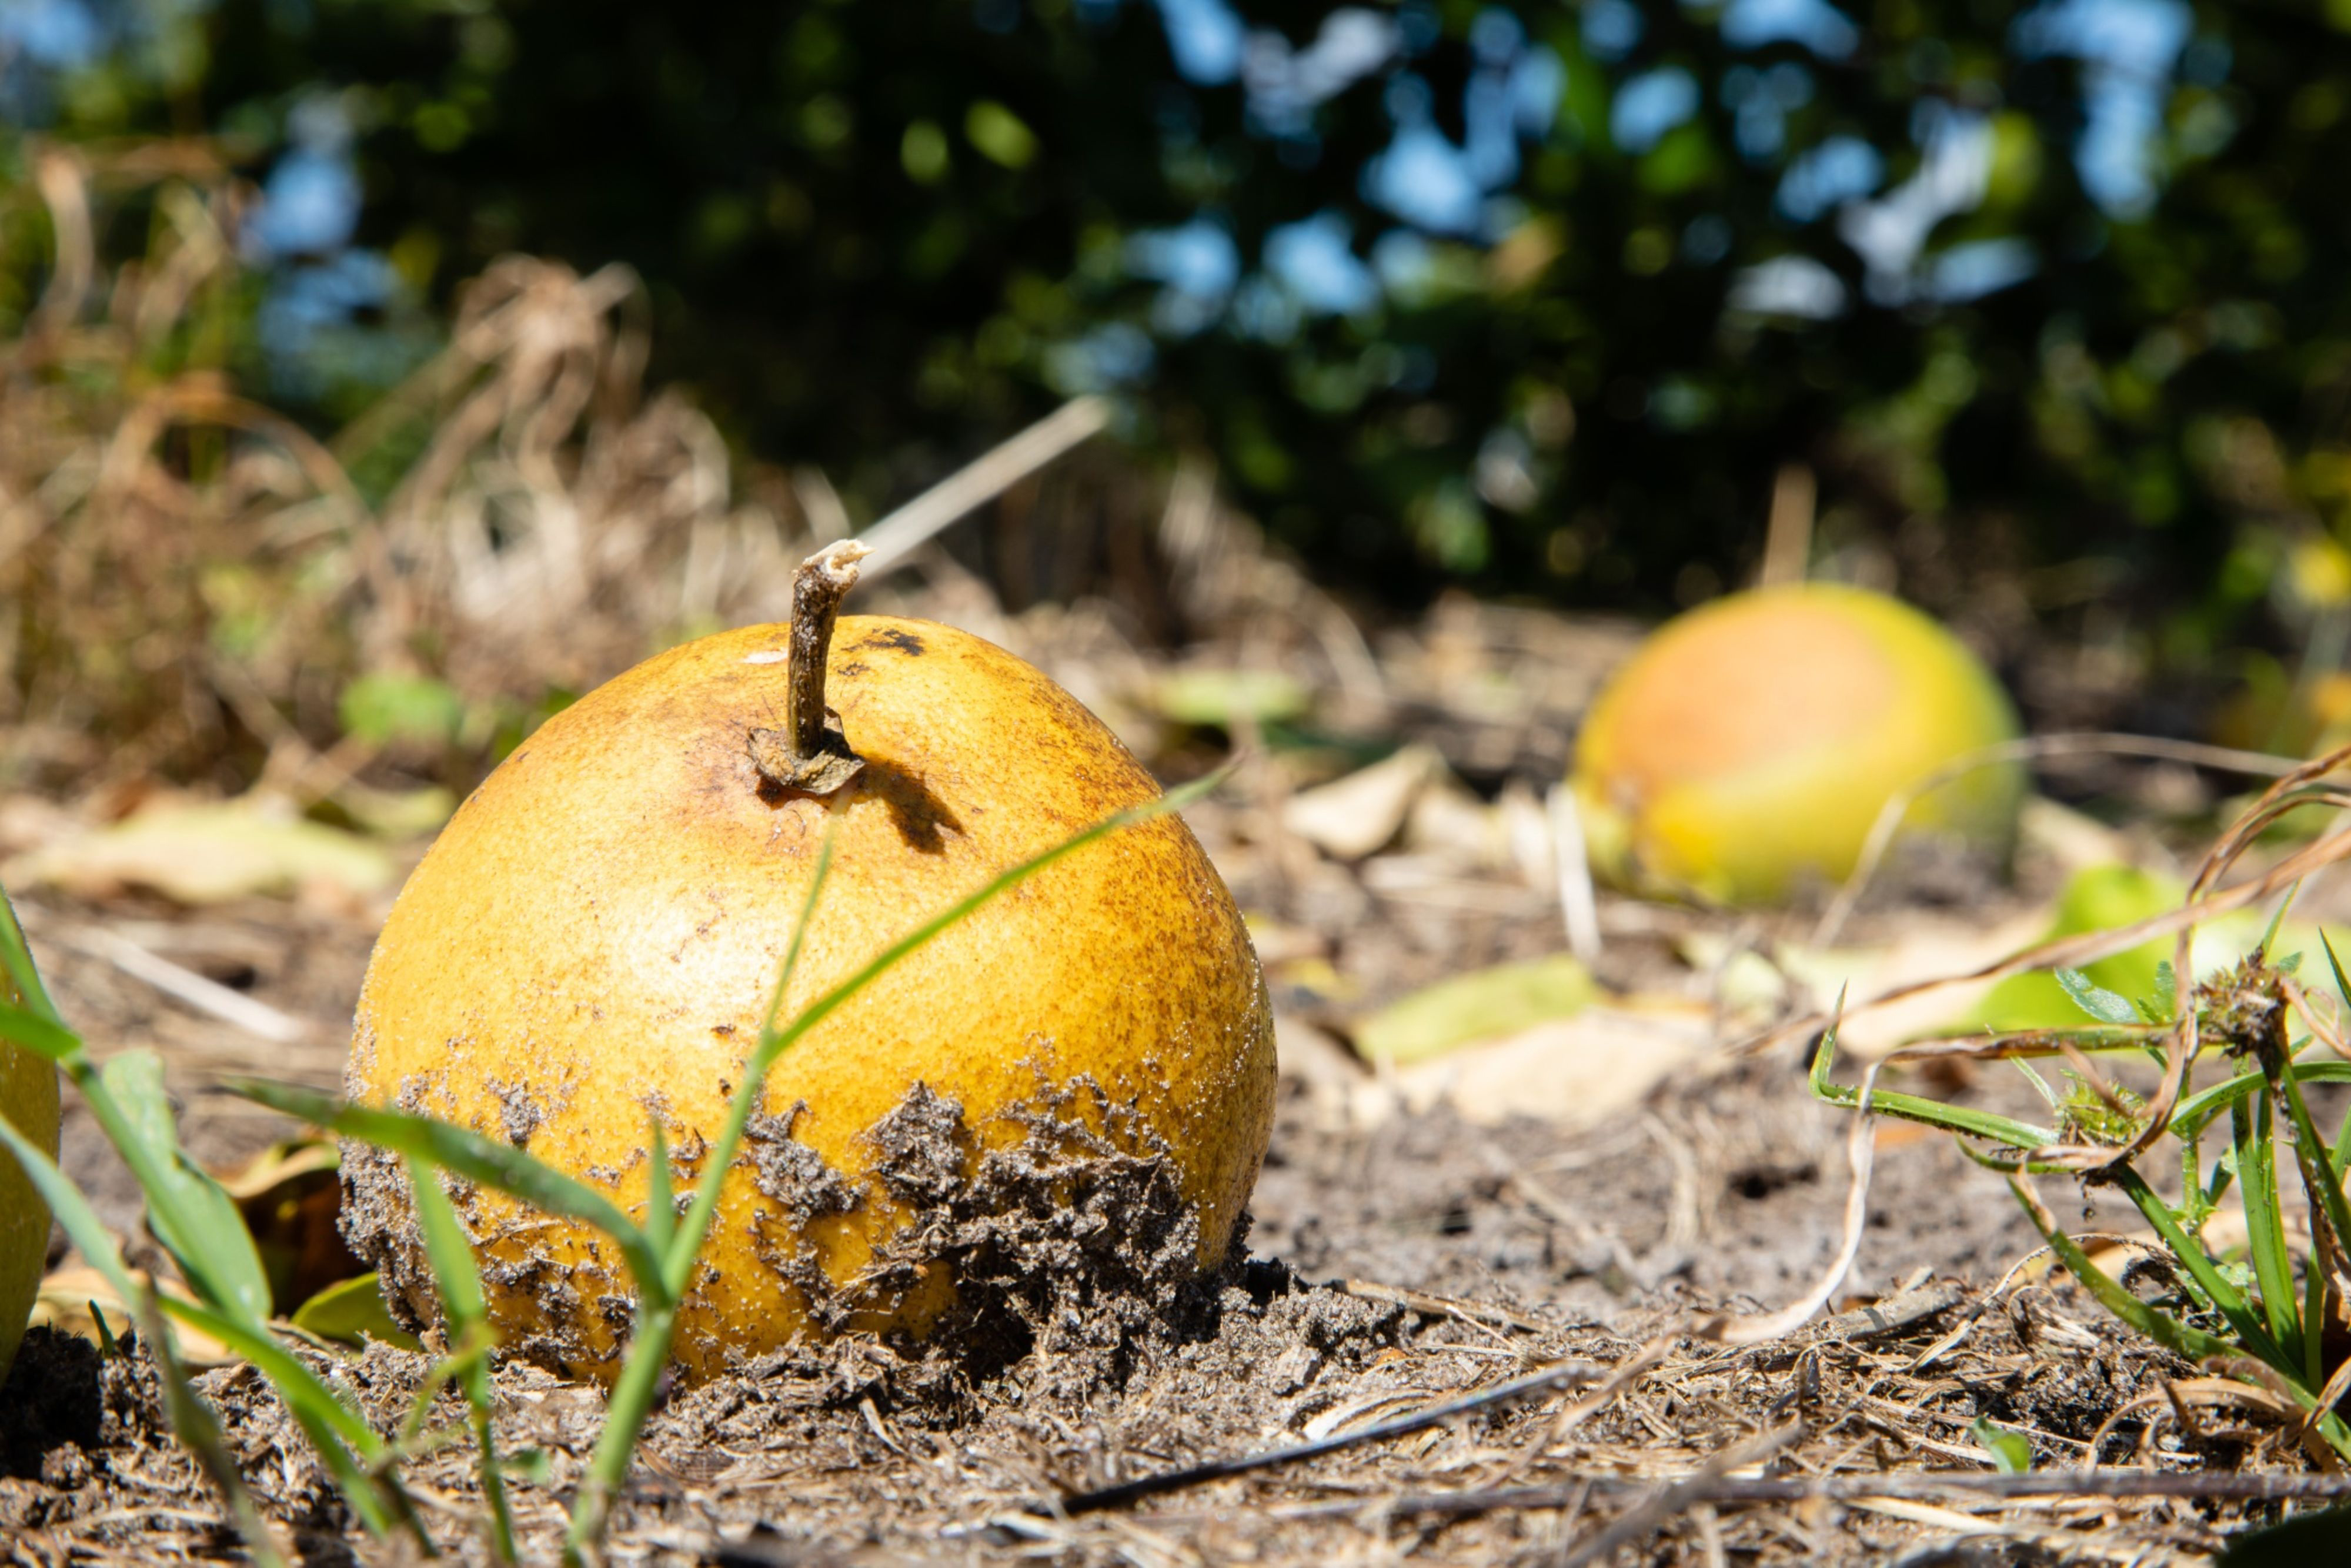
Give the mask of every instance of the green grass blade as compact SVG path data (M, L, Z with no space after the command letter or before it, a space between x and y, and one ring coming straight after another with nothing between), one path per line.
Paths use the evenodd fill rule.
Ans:
M2279 1097L2283 1101L2294 1138L2297 1163L2313 1206L2323 1213L2346 1257L2351 1257L2351 1204L2346 1201L2337 1161L2342 1152L2323 1143L2300 1086L2304 1077L2316 1077L2290 1063L2280 1078ZM2314 1065L2351 1067L2351 1063Z
M2078 1244L2058 1228L2041 1202L2022 1181L2011 1176L2009 1185L2045 1242L2074 1276L2108 1312L2151 1340L2193 1362L2237 1354L2237 1347L2230 1342L2181 1322L2143 1302L2095 1266Z
M547 1213L582 1221L611 1237L641 1287L663 1288L659 1261L642 1229L606 1196L544 1164L518 1148L429 1117L354 1105L333 1096L292 1085L238 1078L228 1084L235 1092L311 1124L455 1173L517 1198Z
M33 962L22 927L4 888L0 888L0 969L5 971L17 997L22 998L39 1020L62 1029L62 1020Z
M322 1426L365 1458L373 1459L383 1452L383 1441L363 1419L336 1397L308 1367L288 1351L271 1332L245 1323L233 1315L201 1303L166 1295L159 1297L162 1309L176 1321L214 1338L253 1363L277 1389L296 1414L313 1414Z
M2332 946L2330 938L2322 924L2319 930L2322 945L2329 961L2330 970L2335 984L2337 995L2345 999L2346 1005L2351 1007L2351 978L2347 978L2341 962Z
M423 1246L448 1322L448 1344L469 1343L479 1347L457 1371L476 1443L480 1482L490 1516L492 1549L498 1563L518 1562L511 1511L494 1427L491 1376L485 1352L495 1341L475 1257L463 1225L434 1169L421 1159L405 1159Z
M675 1327L675 1306L641 1297L638 1320L628 1354L607 1406L606 1417L568 1524L563 1554L568 1564L584 1562L588 1550L601 1540L612 1499L620 1494L638 1439L667 1366L668 1350Z
M810 882L761 1020L760 1039L764 1040L774 1033L804 948L823 889L828 883L837 852L840 814L829 810Z
M82 1042L77 1035L60 1024L28 1010L0 1003L0 1035L53 1062L61 1063L82 1049Z
M1912 1121L2007 1147L2032 1149L2057 1143L2055 1133L1995 1113L1946 1104L1919 1096L1881 1090L1872 1092L1869 1109L1875 1113ZM1815 1080L1813 1092L1823 1101L1849 1108L1858 1104L1859 1088Z
M151 1051L124 1051L110 1059L99 1071L100 1081L120 1108L132 1134L152 1155L152 1174L141 1172L150 1224L191 1285L209 1302L233 1312L254 1326L266 1322L272 1312L272 1298L267 1278L248 1226L225 1190L182 1155L164 1084L161 1058Z
M269 1381L371 1533L382 1537L402 1523L414 1530L426 1545L421 1526L390 1477L371 1475L360 1458L375 1466L386 1457L382 1438L266 1329L257 1330L226 1312L159 1293L157 1299L163 1312L246 1357Z
M453 1345L468 1326L486 1320L486 1301L481 1284L477 1260L455 1207L430 1163L411 1155L404 1162L411 1182L423 1249L452 1330L450 1340Z
M1944 1104L1918 1096L1881 1090L1873 1092L1869 1106L1873 1112L1985 1140L1995 1145L2028 1149L2057 1143L2054 1132L1993 1113ZM1820 1101L1846 1107L1858 1106L1860 1088L1838 1084L1832 1080L1836 1046L1834 1027L1824 1033L1813 1056L1809 1076L1810 1090Z
M231 1521L258 1568L285 1568L286 1562L251 1496L236 1461L228 1448L214 1410L196 1392L164 1323L155 1311L152 1297L142 1293L134 1310L156 1366L170 1426L225 1500Z
M2195 1291L2225 1318L2251 1353L2278 1368L2291 1378L2299 1378L2299 1369L2278 1343L2273 1340L2260 1314L2221 1271L2219 1263L2199 1241L2181 1228L2168 1206L2135 1169L2125 1167L2118 1179L2121 1187L2146 1218L2185 1272Z
M2323 1388L2327 1377L2324 1348L2325 1340L2326 1281L2325 1270L2314 1257L2307 1260L2304 1272L2303 1368L2304 1380L2311 1388Z
M753 1072L756 1053L730 1100L727 1118L713 1145L696 1186L695 1197L664 1257L671 1297L680 1297L689 1286L693 1266L709 1226L726 1176L738 1152L742 1131L764 1097L764 1075ZM770 1037L799 961L820 898L830 875L837 845L839 817L828 811L826 829L804 900L762 1020L760 1040Z
M2263 961L2267 962L2280 931L2302 888L2301 881L2297 881L2287 889L2285 895L2273 914L2255 951Z
M27 1138L5 1116L0 1116L0 1145L15 1157L73 1244L115 1291L118 1299L140 1322L157 1361L158 1375L165 1386L166 1414L175 1432L222 1492L234 1522L257 1563L282 1564L282 1560L227 1452L211 1412L187 1385L143 1286L136 1283L123 1261L114 1238L78 1187L38 1145ZM103 1314L93 1312L94 1318L103 1326Z
M646 1206L642 1227L655 1255L664 1260L664 1272L677 1227L672 1167L665 1129L657 1114L652 1118Z
M2197 1135L2218 1113L2266 1085L2267 1075L2253 1070L2183 1098L2175 1108L2168 1130L2182 1138ZM2351 1061L2294 1062L2289 1070L2296 1082L2351 1083Z
M2276 1182L2273 1118L2265 1096L2231 1107L2239 1187L2247 1219L2251 1261L2271 1338L2280 1346L2300 1344L2299 1293L2294 1287L2292 1260L2286 1241ZM2299 1358L2288 1364L2294 1375L2299 1375Z
M911 954L1008 891L1065 857L1111 834L1178 810L1202 797L1220 782L1227 769L1220 771L1137 807L1118 811L1006 871L885 947L856 972L807 1006L780 1030L765 1032L754 1055L751 1079L761 1082L781 1054L842 1005Z

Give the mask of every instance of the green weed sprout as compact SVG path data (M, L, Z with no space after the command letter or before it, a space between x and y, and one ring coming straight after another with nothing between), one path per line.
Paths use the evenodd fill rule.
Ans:
M379 1537L405 1529L428 1554L434 1549L399 1481L399 1465L422 1444L423 1415L441 1388L455 1384L468 1404L495 1552L506 1563L517 1560L505 1476L528 1463L500 1458L493 1429L488 1359L494 1345L473 1247L442 1183L450 1175L504 1192L549 1214L587 1222L615 1240L638 1288L635 1322L601 1431L568 1523L563 1557L572 1564L595 1557L669 1359L676 1317L747 1124L760 1107L768 1072L794 1043L904 957L1045 867L1103 837L1188 806L1221 782L1222 770L1145 804L1111 815L1006 871L895 941L787 1020L778 1016L832 863L836 820L831 822L758 1037L689 1203L679 1214L662 1127L653 1124L650 1186L641 1218L633 1218L599 1191L507 1145L430 1117L352 1104L295 1086L241 1080L234 1087L259 1103L402 1155L409 1169L423 1244L442 1303L448 1355L435 1363L397 1441L388 1442L283 1344L268 1321L268 1291L251 1238L226 1195L179 1150L152 1052L125 1052L99 1068L56 1014L38 981L12 912L0 921L0 953L34 1010L0 1008L0 1034L55 1061L80 1088L146 1193L150 1224L187 1280L194 1302L134 1285L109 1234L81 1196L44 1155L0 1120L0 1138L30 1172L77 1245L137 1309L164 1376L175 1433L206 1465L257 1563L283 1563L220 1438L217 1421L179 1370L156 1311L214 1336L251 1361L278 1390L367 1530Z
M2234 1070L2225 1081L2196 1092L2186 1063L2179 1094L2158 1124L2149 1106L2096 1072L2090 1056L2118 1051L2165 1059L2158 1042L2178 1031L2172 965L2161 967L2156 994L2133 1001L2096 986L2076 970L2058 970L2058 978L2089 1020L2079 1030L1988 1037L1956 1054L2011 1059L2033 1082L2052 1116L2047 1125L1880 1089L1870 1095L1872 1111L1955 1133L1971 1159L2001 1172L2053 1253L2103 1307L2140 1333L2194 1363L2260 1362L2304 1412L2296 1437L2351 1460L2351 1429L2334 1408L2351 1386L2351 1359L2329 1349L2326 1330L2351 1294L2351 1205L2346 1204L2345 1165L2351 1157L2351 1117L2329 1142L2314 1124L2303 1090L2310 1083L2351 1083L2351 1061L2311 1059L2314 1038L2342 1041L2295 979L2301 954L2271 960L2275 921L2267 938L2247 959L2188 991L2196 1014L2191 1040L2229 1059ZM2023 1178L2059 1172L2121 1190L2147 1220L2175 1266L2179 1290L2169 1300L2147 1301L2102 1270L2060 1226ZM2184 1198L2173 1206L2145 1178L2134 1152L2167 1136L2179 1145ZM2249 1227L2243 1259L2225 1258L2204 1240L2202 1230L2233 1184ZM2283 1222L2281 1160L2288 1160L2308 1199L2312 1245L2297 1259ZM1814 1055L1810 1082L1816 1097L1854 1107L1860 1091L1833 1082L1836 1041L1832 1029ZM2029 1066L2033 1057L2064 1057L2074 1063L2072 1086L2061 1093ZM2099 1165L2055 1156L2090 1145L2112 1148L2115 1157ZM2351 996L2351 984L2326 942L2339 995ZM2208 1163L2206 1144L2226 1122L2225 1144ZM2309 1022L2311 1033L2290 1038L2295 1015Z
M396 1457L383 1438L282 1342L269 1325L270 1291L256 1246L232 1199L180 1149L163 1086L160 1059L148 1051L125 1051L99 1065L60 1018L39 978L12 906L0 894L0 956L26 1008L0 1006L0 1035L57 1064L76 1085L143 1190L149 1228L177 1266L193 1300L168 1294L136 1280L86 1199L43 1151L0 1117L0 1141L20 1163L75 1244L128 1306L154 1355L171 1425L225 1497L231 1518L257 1563L284 1562L222 1441L216 1416L197 1395L180 1363L170 1326L174 1322L207 1334L251 1361L275 1386L366 1529L380 1537L404 1527L429 1551L431 1543L396 1477Z

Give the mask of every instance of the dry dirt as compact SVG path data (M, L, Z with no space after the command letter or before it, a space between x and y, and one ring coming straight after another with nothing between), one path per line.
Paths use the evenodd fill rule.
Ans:
M1244 1263L1188 1291L1142 1268L1118 1291L996 1292L993 1352L959 1364L855 1338L667 1396L615 1521L614 1561L744 1563L1266 1561L1657 1562L2207 1560L2230 1525L2277 1506L2168 1500L2040 1501L1854 1491L1885 1471L1980 1478L1991 1469L1977 1421L2026 1437L2039 1468L2136 1462L2181 1473L2298 1471L2275 1423L2227 1406L2181 1416L2163 1386L2192 1370L2133 1339L2084 1299L2027 1270L2032 1234L1999 1183L1937 1137L1881 1124L1867 1235L1834 1318L1760 1348L1730 1349L1698 1334L1709 1317L1772 1309L1802 1294L1836 1249L1847 1185L1844 1120L1804 1092L1801 1059L1786 1052L1681 1077L1605 1126L1575 1134L1536 1120L1473 1127L1441 1111L1363 1128L1334 1120L1306 1082L1289 1079ZM47 903L27 913L65 1008L103 1044L162 1043L193 1149L226 1166L284 1130L209 1087L221 1071L255 1069L329 1084L371 926L369 915L257 903L191 917ZM37 1330L1 1397L0 1530L20 1563L234 1558L213 1497L163 1430L145 1363ZM402 1561L404 1550L360 1539L267 1387L247 1368L204 1375L262 1503L309 1563ZM503 1437L547 1456L546 1480L516 1488L532 1558L548 1559L602 1412L598 1393L517 1364L498 1378ZM76 922L103 919L313 1024L311 1044L259 1049L57 940ZM1071 1517L1062 1505L1088 1490L1362 1429L1536 1374L1540 1386L1413 1431ZM481 1559L468 1445L459 1439L409 1469L427 1524L445 1551ZM1837 1502L1662 1495L1663 1480L1760 1462L1767 1478L1846 1478ZM425 1361L380 1345L330 1371L388 1430L407 1412ZM138 1231L130 1186L78 1112L68 1123L68 1166L125 1235ZM1493 956L1531 937L1499 922L1482 939ZM431 1421L462 1431L462 1411L444 1395ZM1424 967L1463 962L1458 922L1445 954Z

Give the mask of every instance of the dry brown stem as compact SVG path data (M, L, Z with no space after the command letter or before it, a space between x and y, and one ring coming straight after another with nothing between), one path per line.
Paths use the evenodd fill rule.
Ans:
M793 618L790 630L785 729L754 728L748 738L750 755L764 781L772 788L827 796L850 784L862 770L864 763L849 746L839 717L825 703L825 685L831 640L842 599L859 580L859 562L872 551L860 541L843 540L830 545L803 561L795 575Z

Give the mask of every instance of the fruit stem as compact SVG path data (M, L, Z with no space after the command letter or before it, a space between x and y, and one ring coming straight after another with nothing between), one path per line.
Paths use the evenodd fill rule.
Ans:
M856 778L865 764L849 747L839 716L825 705L825 685L830 643L841 601L859 578L858 562L871 552L867 545L842 539L809 557L796 571L789 650L786 727L783 730L754 729L749 736L749 753L763 779L770 786L819 796L833 794Z

